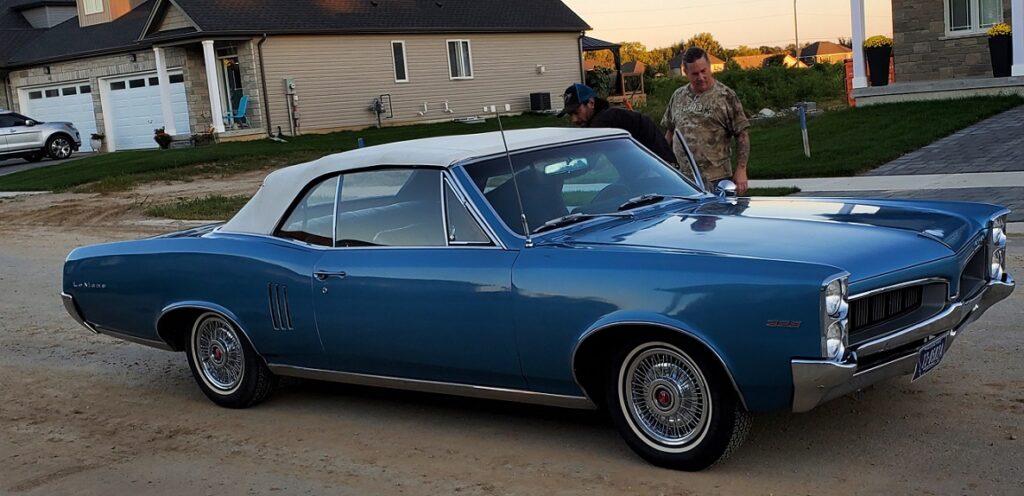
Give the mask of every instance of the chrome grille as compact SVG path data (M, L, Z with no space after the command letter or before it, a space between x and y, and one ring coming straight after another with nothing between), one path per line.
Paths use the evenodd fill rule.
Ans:
M865 329L910 313L918 309L922 305L923 286L913 286L885 292L860 299L851 302L850 315L850 333L855 334Z
M275 284L268 284L268 296L271 319L274 330L292 330L293 328L289 304L288 303L288 294L286 286Z

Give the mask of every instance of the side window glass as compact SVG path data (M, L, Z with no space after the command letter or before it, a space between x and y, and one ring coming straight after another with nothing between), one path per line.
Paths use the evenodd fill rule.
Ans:
M276 234L279 237L297 240L321 246L332 246L334 223L334 207L338 184L338 177L333 177L312 188L293 210Z
M446 246L441 193L441 174L439 170L425 169L393 169L351 173L341 176L340 193L337 214L336 247L381 246L418 247Z
M447 233L448 241L453 244L483 244L490 245L491 241L484 232L466 207L459 199L448 183L445 182L445 198L447 221Z

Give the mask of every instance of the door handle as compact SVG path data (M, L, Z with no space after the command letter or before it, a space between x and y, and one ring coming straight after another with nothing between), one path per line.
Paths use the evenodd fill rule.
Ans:
M343 271L315 271L314 274L315 278L320 281L324 281L332 277L345 278L347 275L347 273Z

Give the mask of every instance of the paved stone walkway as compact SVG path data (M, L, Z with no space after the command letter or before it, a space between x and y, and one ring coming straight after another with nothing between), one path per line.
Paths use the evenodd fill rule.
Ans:
M928 174L943 174L991 172L1024 171L1024 105L985 120L906 155L868 173L870 176Z

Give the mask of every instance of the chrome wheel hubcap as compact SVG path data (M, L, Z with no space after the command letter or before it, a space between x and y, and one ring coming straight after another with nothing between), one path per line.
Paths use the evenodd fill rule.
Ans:
M52 155L58 158L65 158L71 154L71 145L69 141L65 139L61 138L53 141L50 148Z
M201 323L195 334L195 357L204 378L209 385L218 390L225 393L233 392L240 385L244 372L244 355L240 340L236 332L224 321L218 318L210 318Z
M623 377L624 400L633 422L646 436L660 444L676 447L690 442L703 433L710 419L710 399L706 380L694 362L686 355L670 348L655 347L637 353L628 364Z

